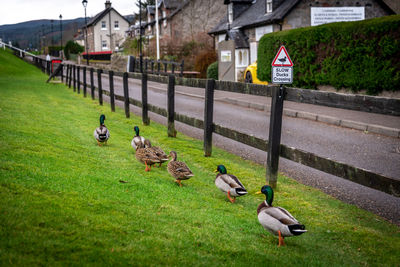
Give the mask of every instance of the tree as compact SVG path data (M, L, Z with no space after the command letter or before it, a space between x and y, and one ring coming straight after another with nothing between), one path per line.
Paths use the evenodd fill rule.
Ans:
M146 18L145 18L147 6L155 5L155 0L142 0L141 3L141 8L142 6L141 12L142 16L142 20L146 20ZM139 0L136 0L136 5L140 10L140 5ZM135 20L138 20L139 18L139 13L135 14ZM158 0L159 3L162 0Z

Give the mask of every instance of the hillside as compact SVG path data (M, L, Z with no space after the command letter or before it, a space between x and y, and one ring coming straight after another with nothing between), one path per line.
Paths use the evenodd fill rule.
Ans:
M11 41L15 44L18 43L19 47L24 49L31 48L40 48L40 37L44 45L51 45L52 39L53 38L54 45L60 45L61 36L60 29L60 20L54 20L53 25L53 31L51 25L52 25L51 20L45 19L40 20L36 20L19 23L16 24L0 25L0 38L6 42ZM85 18L77 18L70 20L62 20L63 42L65 44L67 40L71 40L80 28L82 28L85 24ZM130 21L133 19L133 15L124 16Z

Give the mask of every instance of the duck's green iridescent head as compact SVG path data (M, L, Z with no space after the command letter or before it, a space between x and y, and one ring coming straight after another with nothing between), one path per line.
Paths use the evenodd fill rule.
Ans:
M138 126L134 126L134 130L136 134L136 136L139 136L139 127Z
M268 205L272 206L273 199L274 197L274 193L272 187L268 185L264 185L261 189L261 193L262 193L266 196L266 200L268 204Z
M218 172L222 174L226 174L227 172L227 170L225 166L223 165L218 165L217 170Z
M104 125L104 122L106 118L104 114L103 113L100 117L100 125Z

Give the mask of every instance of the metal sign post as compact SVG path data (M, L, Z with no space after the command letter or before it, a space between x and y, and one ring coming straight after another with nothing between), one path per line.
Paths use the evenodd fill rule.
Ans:
M290 84L293 80L293 64L284 46L281 46L272 63L272 82L280 84L279 88L275 87L273 88L271 104L270 123L268 145L267 164L266 177L266 181L271 187L276 188L279 162L281 131L283 110L283 102L285 94L285 88L282 84Z

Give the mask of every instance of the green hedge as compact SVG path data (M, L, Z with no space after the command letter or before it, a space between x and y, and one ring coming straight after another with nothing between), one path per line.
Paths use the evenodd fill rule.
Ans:
M376 94L384 90L395 91L400 89L400 15L395 15L355 22L346 22L327 24L321 26L302 28L286 31L277 32L265 35L261 38L258 51L258 77L262 80L271 81L271 64L280 46L284 44L294 64L294 79L293 86L305 88L315 88L319 85L331 85L338 89L343 88L348 88L355 92L362 90L366 90L368 94Z
M209 65L209 67L207 69L207 78L210 79L218 80L218 63L217 61Z

